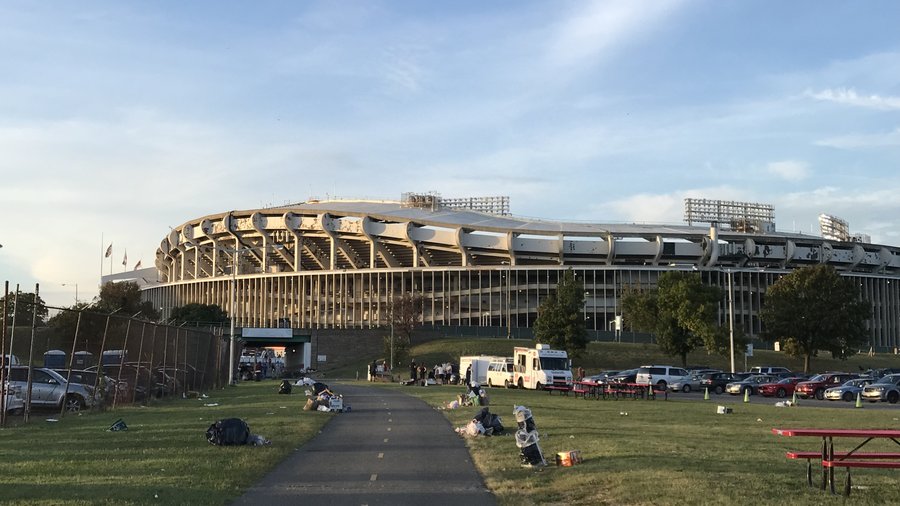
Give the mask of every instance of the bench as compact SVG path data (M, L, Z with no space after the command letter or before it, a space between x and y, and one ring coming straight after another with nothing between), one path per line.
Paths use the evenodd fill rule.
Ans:
M783 429L773 428L772 432L776 435L818 437L822 440L822 451L789 451L785 454L788 459L807 459L807 484L812 487L812 459L820 460L823 473L821 486L823 490L830 484L831 493L835 493L835 485L834 468L842 467L848 470L844 490L844 495L849 495L851 490L851 468L900 469L900 452L889 452L877 451L873 452L859 451L871 441L877 439L891 441L900 446L900 431L892 429ZM850 451L834 451L834 438L865 438L862 442Z
M588 396L595 396L596 394L595 390L597 384L589 382L575 382L571 390L576 398L580 395L586 400Z
M555 391L559 391L564 395L568 396L568 394L572 389L567 386L548 386L546 385L541 388L551 394Z

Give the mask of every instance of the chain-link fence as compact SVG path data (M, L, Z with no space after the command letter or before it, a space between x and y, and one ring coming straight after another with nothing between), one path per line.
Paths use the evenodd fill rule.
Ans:
M19 322L4 312L3 332L0 341L0 386L0 424L6 425L7 418L20 417L26 424L33 412L55 417L82 410L105 410L130 405L147 405L173 397L193 397L226 384L227 349L219 328L178 326L148 321L139 315L106 314L85 309L45 308L59 312L54 326L40 325L35 321Z

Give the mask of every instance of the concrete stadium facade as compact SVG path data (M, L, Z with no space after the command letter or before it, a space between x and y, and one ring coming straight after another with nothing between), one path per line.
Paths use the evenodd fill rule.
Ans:
M143 295L168 315L172 308L190 303L216 304L234 316L239 327L291 327L297 329L369 329L390 327L389 300L406 292L423 297L422 324L426 327L464 327L486 335L529 336L541 302L553 291L562 273L571 268L585 287L585 323L595 338L606 340L621 338L612 324L621 313L620 299L624 286L653 286L660 273L674 269L700 272L705 282L733 290L734 326L755 337L762 331L759 316L767 287L795 268L826 262L860 285L861 296L873 304L869 327L873 349L886 350L900 347L900 248L854 242L837 242L797 233L747 233L692 226L570 223L519 218L461 209L411 206L395 201L314 201L281 207L226 212L191 220L172 230L161 242L156 259L157 282L143 285ZM727 294L720 307L721 324L728 325Z

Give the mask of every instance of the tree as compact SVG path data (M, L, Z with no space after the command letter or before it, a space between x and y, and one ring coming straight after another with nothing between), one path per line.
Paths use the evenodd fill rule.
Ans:
M209 325L216 325L226 323L230 320L227 314L220 306L213 304L209 304L189 303L184 306L179 306L172 309L171 316L171 323L177 325L185 323Z
M552 293L541 304L538 311L538 316L534 324L535 341L550 344L553 348L564 349L573 357L578 357L587 347L587 336L584 317L584 289L583 284L577 281L573 271L569 268L558 283L556 291Z
M785 352L791 356L804 359L804 372L808 372L811 358L821 350L830 351L835 358L845 359L856 353L856 348L869 342L865 321L871 314L871 305L860 298L860 289L851 279L842 277L829 265L821 264L796 270L781 278L768 288L760 317L765 326L763 336L766 341L782 341Z
M158 321L159 313L150 301L142 301L139 287L136 283L128 281L117 283L108 282L101 287L98 299L93 305L92 310L108 313L118 312L129 316L140 312L143 317L151 321Z
M5 304L7 308L7 325L12 325L14 321L16 326L31 326L34 314L34 308L37 307L37 318L36 322L37 326L42 326L45 324L48 311L42 298L38 294L35 305L35 293L18 291L18 299L14 292L8 294L8 297L0 297L0 304ZM2 311L2 305L0 305L0 311Z
M628 325L637 330L654 334L662 351L669 355L681 357L683 367L687 365L687 354L702 346L710 352L727 355L729 351L725 329L718 325L718 308L723 295L719 287L703 285L699 273L670 271L660 274L655 291L630 287L626 289L622 299L623 315ZM741 340L741 336L736 336L736 340Z
M422 297L408 292L393 298L388 305L389 316L393 330L393 337L389 335L384 337L384 349L385 355L388 360L393 356L393 364L390 364L392 369L396 363L405 363L409 357L409 352L411 344L411 338L413 331L421 322L422 310Z

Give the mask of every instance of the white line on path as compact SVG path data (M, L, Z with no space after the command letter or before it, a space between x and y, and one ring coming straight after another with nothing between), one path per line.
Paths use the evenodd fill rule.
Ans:
M370 481L374 481L373 482L377 480L377 474L372 474L370 478Z
M379 459L383 459L384 457L384 453L382 452L380 453L379 453L377 458Z
M390 440L388 438L384 438L384 443L386 443Z

